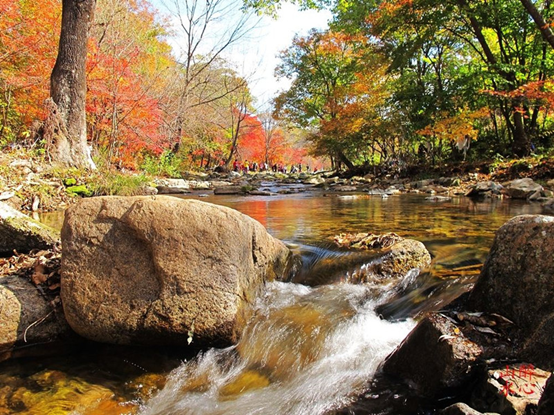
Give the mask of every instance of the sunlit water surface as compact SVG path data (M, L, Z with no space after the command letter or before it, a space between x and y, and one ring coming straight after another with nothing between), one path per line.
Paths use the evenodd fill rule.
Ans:
M297 284L276 282L268 284L266 294L256 302L254 314L238 344L232 348L207 350L195 358L175 351L125 349L100 346L63 358L22 359L0 365L0 413L115 414L207 414L293 414L372 413L371 401L383 394L384 390L372 390L372 378L379 365L407 334L421 311L437 309L472 285L491 244L494 233L504 222L515 215L542 212L539 205L504 200L474 201L464 197L441 203L428 201L422 195L405 195L386 198L364 195L341 195L305 192L288 195L256 197L191 195L187 196L232 207L258 220L276 237L284 241L309 264L322 260L342 262L347 254L338 251L332 244L333 236L345 232L394 233L423 241L433 256L433 266L420 274L410 273L396 290L384 285L377 293L359 285L335 283L309 287ZM412 409L402 407L402 394L389 385L388 393L400 402L392 408L381 408L376 414L408 414Z

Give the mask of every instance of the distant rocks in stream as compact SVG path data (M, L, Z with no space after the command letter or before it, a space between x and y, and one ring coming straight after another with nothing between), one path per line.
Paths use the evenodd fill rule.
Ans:
M149 197L104 197L87 199L68 209L62 231L62 282L61 295L67 320L73 329L85 338L101 342L135 345L186 345L192 343L196 347L232 345L240 335L248 316L249 305L262 290L265 281L281 277L285 272L291 253L282 242L272 237L259 222L235 210L194 200L185 200L163 196Z
M403 342L382 364L382 373L394 379L400 379L421 396L436 402L460 399L460 403L444 409L440 414L476 414L485 413L512 414L554 414L552 392L541 397L554 365L554 216L525 215L513 218L498 230L480 277L472 290L441 311L430 313L423 318Z
M416 277L420 270L429 266L432 258L422 242L403 238L393 233L388 233L377 235L370 233L359 233L357 234L341 234L334 237L335 244L344 250L329 255L328 259L313 262L307 259L299 267L299 271L292 277L292 282L313 286L342 282L366 285L369 289L390 285L390 292L394 292L394 288L404 282L404 278L412 271L416 271Z

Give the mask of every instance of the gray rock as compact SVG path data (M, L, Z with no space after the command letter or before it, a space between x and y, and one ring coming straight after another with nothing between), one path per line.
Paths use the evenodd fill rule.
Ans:
M60 233L16 210L4 203L0 201L0 253L11 253L15 250L21 253L30 251L33 249L45 249L53 247L60 240Z
M538 192L540 194L544 190L542 186L535 182L530 178L523 178L521 179L517 179L504 184L504 188L507 195L514 199L527 199Z
M264 282L283 275L291 253L283 243L270 236L259 222L234 210L195 200L187 200L156 195L152 197L103 197L83 200L67 210L62 232L61 295L67 320L73 329L82 336L96 341L119 344L186 345L191 342L199 347L233 344L238 339L249 315L250 304L263 288Z
M246 192L246 186L225 186L223 187L216 187L214 190L214 194L217 195L228 195L245 194Z
M166 179L160 181L156 187L159 194L171 194L190 193L190 186L188 182L183 179Z
M472 197L485 197L495 195L500 195L504 187L500 184L492 181L487 181L483 182L480 182L473 186L470 190L465 196Z
M356 186L348 185L336 185L338 186L334 186L332 189L337 192L353 192L357 191L357 190Z

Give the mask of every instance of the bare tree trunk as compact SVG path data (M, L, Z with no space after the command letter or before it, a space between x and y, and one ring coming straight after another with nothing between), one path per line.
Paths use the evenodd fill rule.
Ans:
M45 135L48 151L53 161L71 166L95 168L87 145L85 104L86 92L86 61L88 34L93 18L96 0L63 0L62 22L58 53L57 59L51 75L51 98L47 104L49 112L45 125Z

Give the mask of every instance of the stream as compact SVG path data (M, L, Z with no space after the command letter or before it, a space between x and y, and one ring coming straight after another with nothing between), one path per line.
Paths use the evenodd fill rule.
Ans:
M232 207L260 221L272 235L283 241L309 265L323 261L341 263L348 254L334 247L332 240L337 234L364 232L379 233L392 232L422 241L433 256L432 266L420 274L410 272L396 292L384 286L377 292L362 285L322 282L311 287L294 283L272 282L254 305L254 314L238 344L227 349L210 349L194 357L177 350L127 348L104 345L91 345L72 355L13 360L0 364L0 414L106 414L178 415L325 414L397 414L433 413L433 409L425 407L399 385L381 384L374 377L379 364L409 333L421 312L438 309L469 288L476 278L498 228L514 215L543 213L540 205L508 200L475 201L462 197L439 203L426 200L424 195L375 196L327 194L309 191L277 196L216 196L197 193L184 196ZM59 227L60 216L50 215L42 220Z

